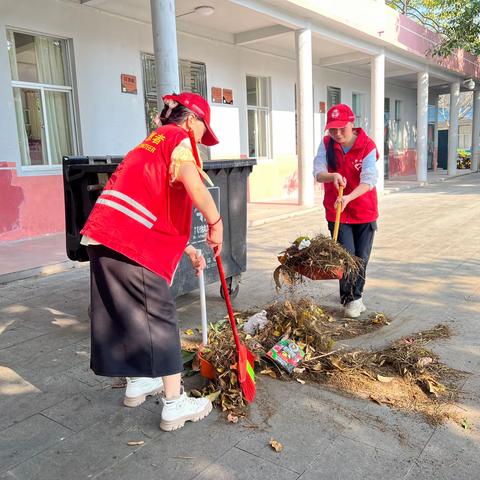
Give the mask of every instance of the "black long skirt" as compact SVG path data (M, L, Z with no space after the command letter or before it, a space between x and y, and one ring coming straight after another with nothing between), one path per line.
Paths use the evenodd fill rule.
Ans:
M178 322L175 303L166 280L126 257L102 245L87 246L90 261L91 281L91 368L96 374L104 376L157 377L180 373L183 369Z

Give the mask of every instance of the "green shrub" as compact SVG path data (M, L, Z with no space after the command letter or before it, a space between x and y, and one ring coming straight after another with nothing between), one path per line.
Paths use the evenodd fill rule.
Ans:
M457 169L470 169L471 167L471 155L469 151L462 149L458 149L457 152Z

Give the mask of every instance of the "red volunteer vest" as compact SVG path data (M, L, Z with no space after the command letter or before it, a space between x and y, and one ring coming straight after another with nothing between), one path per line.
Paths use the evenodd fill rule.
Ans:
M151 134L139 145L128 153L112 175L95 205L81 233L115 251L120 253L161 276L170 284L179 261L190 237L192 210L192 202L181 182L169 184L169 169L172 152L181 141L189 138L187 132L175 125L168 125L159 128Z
M329 173L338 172L347 179L347 185L343 193L346 195L353 191L360 183L360 176L363 160L377 146L365 133L360 127L354 130L358 135L354 144L348 152L344 153L340 144L334 141L334 148L337 170L328 169ZM374 188L349 203L342 214L339 222L343 223L358 224L376 221L378 217L378 205L376 188ZM334 207L335 201L338 196L338 192L332 182L328 183L324 183L324 205L326 212L326 219L330 222L335 222L336 212ZM323 140L327 151L331 136L326 135Z

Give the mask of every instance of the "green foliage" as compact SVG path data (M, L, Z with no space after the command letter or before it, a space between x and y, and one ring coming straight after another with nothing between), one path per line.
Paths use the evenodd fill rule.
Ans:
M470 169L471 167L471 155L469 151L462 149L458 149L457 152L457 169Z
M393 8L414 19L428 28L440 34L443 40L435 47L431 49L430 54L445 57L457 49L462 49L476 56L480 55L480 0L387 0L386 3Z

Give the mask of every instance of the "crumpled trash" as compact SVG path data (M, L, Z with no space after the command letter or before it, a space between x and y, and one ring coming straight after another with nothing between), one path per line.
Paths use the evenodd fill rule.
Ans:
M266 310L262 310L252 316L244 323L243 328L244 332L250 335L254 335L265 328L266 325L270 322L267 318L267 314Z
M302 239L298 246L298 250L302 250L310 246L311 242L309 239Z

